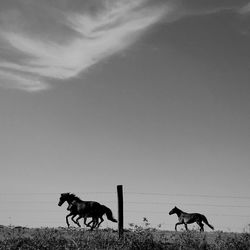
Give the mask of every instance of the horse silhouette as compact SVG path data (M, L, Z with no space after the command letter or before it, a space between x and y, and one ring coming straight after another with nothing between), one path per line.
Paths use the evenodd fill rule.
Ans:
M72 221L78 225L80 228L79 220L80 218L84 218L84 224L91 227L91 231L92 230L97 226L98 228L103 221L102 215L106 214L108 220L112 221L113 222L117 222L117 221L113 216L112 211L107 207L95 201L84 201L82 200L74 194L70 193L62 193L59 199L58 207L59 206L60 206L65 202L69 203L68 204L68 208L67 208L70 212L66 217L66 222L69 228L69 224L68 219L71 215L72 217ZM90 218L88 217L92 217L92 221L88 223L86 223L87 218ZM97 222L100 217L101 221L99 223ZM78 217L75 221L74 219L78 214ZM89 225L92 223L92 226Z
M203 222L212 229L214 230L214 228L213 226L209 224L207 219L203 214L195 213L188 213L184 212L178 208L176 207L174 207L169 213L169 215L176 214L177 214L179 222L178 221L175 225L175 229L177 232L177 225L185 224L185 229L188 230L187 224L190 224L195 222L199 225L200 229L200 231L204 231L204 224L201 222Z
M104 214L106 214L107 218L112 221L115 222L117 222L118 221L114 219L112 215L112 213L110 209L104 205L101 205L98 216L93 216L93 214L81 214L77 215L80 216L75 220L76 224L79 224L79 219L84 218L84 224L89 227L94 228L99 228L99 227L104 220L103 217ZM67 210L77 209L77 205L76 201L72 201L72 203L68 206ZM86 225L86 221L87 217L92 217L92 220L88 223ZM92 223L92 226L89 225ZM100 218L100 223L99 221Z

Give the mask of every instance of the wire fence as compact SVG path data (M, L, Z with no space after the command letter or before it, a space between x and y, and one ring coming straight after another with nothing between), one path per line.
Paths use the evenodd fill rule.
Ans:
M239 201L237 201L237 205L235 204L218 204L190 202L188 203L182 202L178 202L178 205L187 206L215 207L220 208L218 207L225 208L250 208L250 196L228 196L206 195L179 194L157 193L152 193L130 192L124 192L124 198L125 196L124 204L126 208L126 204L145 205L155 205L159 206L172 205L176 205L176 202L169 202L153 200L149 201L145 201L131 200L130 197L134 195L141 196L158 196L175 197L208 198L231 199L232 202L235 203L235 199L240 200L249 200L248 204L239 204ZM4 209L1 207L4 203L5 205L10 204L40 204L38 205L45 204L55 204L59 200L43 199L41 200L39 196L49 196L60 195L57 193L26 193L0 193L0 206L0 211ZM87 195L85 194L92 195L111 195L115 196L117 192L77 192L77 194L82 195ZM101 197L101 201L110 204L116 204L117 202L113 196L113 200L108 199L104 198L103 200ZM36 196L37 199L30 198L30 196ZM250 213L244 216L250 217ZM235 214L236 217L241 215ZM150 211L153 212L160 212L158 211ZM166 213L166 210L161 212ZM227 215L232 217L232 214ZM24 197L21 200L20 197ZM226 215L224 214L218 214L221 215ZM141 210L137 212L142 212Z
M240 221L246 225L250 224L250 196L238 196L195 194L182 194L160 193L132 192L124 192L124 212L125 218L128 224L133 222L137 223L143 217L151 216L159 219L158 223L167 226L173 226L173 224L165 221L169 221L168 216L169 209L176 205L182 207L188 208L190 210L199 207L200 210L205 212L207 216L226 218L233 218ZM22 193L2 193L0 195L0 218L3 223L12 224L23 222L27 224L40 224L45 225L49 222L51 224L59 225L64 223L63 215L65 215L65 209L59 209L57 205L60 194L55 192L47 193L30 192ZM117 213L117 201L116 192L105 192L76 192L77 196L81 197L90 197L97 201L110 207L114 213ZM220 228L228 229L229 225L220 225ZM242 225L237 228L241 228L245 226ZM189 202L184 202L187 200L192 200ZM234 224L234 228L238 227ZM29 216L31 221L29 223ZM170 199L175 201L169 201Z

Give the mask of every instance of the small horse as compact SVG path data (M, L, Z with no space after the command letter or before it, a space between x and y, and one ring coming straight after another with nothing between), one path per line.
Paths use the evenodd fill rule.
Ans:
M84 218L84 223L86 226L90 226L90 223L93 222L92 226L91 227L91 231L96 225L100 225L100 223L102 223L103 219L102 217L104 213L108 217L106 218L114 222L117 222L117 220L113 218L113 215L111 210L107 207L97 202L93 201L83 201L78 197L74 194L68 193L62 193L60 197L58 205L61 206L65 201L69 204L68 209L70 208L70 212L71 213L66 216L66 222L69 227L68 217L73 215L72 219L76 224L80 225L78 221L80 218ZM86 224L86 220L88 217L92 217L92 221ZM79 216L76 221L73 220L73 219L76 215L80 215ZM101 221L99 224L98 222L98 217L99 219L100 217Z
M184 212L178 208L176 207L174 207L169 213L169 215L176 214L177 214L179 222L175 224L175 229L177 232L177 225L185 224L185 229L188 230L187 224L190 224L196 222L200 227L200 231L204 231L204 224L201 222L203 222L212 229L214 230L214 228L213 226L209 224L207 219L203 214L195 213L188 213Z

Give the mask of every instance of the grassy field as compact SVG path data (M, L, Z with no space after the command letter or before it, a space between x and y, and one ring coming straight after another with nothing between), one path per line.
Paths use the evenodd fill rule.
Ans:
M149 228L135 227L125 231L123 239L118 239L118 233L111 229L102 229L91 231L75 228L36 228L10 227L0 226L0 249L8 250L9 249L37 249L41 250L46 249L99 249L181 249L234 249L250 249L250 233L227 233L216 231L217 232L201 233L197 231L179 232L165 231Z

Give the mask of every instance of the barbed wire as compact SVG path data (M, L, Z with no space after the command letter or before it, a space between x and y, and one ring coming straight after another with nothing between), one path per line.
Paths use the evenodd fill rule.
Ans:
M218 198L235 199L243 199L250 200L250 196L238 196L220 195L215 195L197 194L179 194L161 193L155 193L137 192L124 192L125 194L136 195L144 195L159 196L163 196L180 197L194 197L211 198Z
M229 205L215 204L199 203L181 203L179 201L178 204L188 206L201 206L218 207L227 207L244 208L250 208L250 205ZM124 203L133 204L144 204L161 205L176 205L178 203L169 202L142 202L132 201L124 202Z
M168 214L168 212L166 211L161 211L145 210L125 210L125 212L134 213L145 213L160 214ZM246 215L232 214L215 214L209 213L207 215L216 216L220 217L218 216L233 217L249 217L250 219L250 215Z
M217 204L199 203L188 203L176 202L178 203L170 202L153 202L135 201L124 201L124 204L132 204L145 205L149 204L154 205L174 205L193 206L199 206L218 207L222 207L241 208L250 208L250 205L241 205ZM20 200L22 201L12 200L6 200L3 202L7 203L11 203L38 204L56 204L56 202L54 201L48 201L42 200L36 201L38 200L30 201L31 200L26 201ZM118 203L115 201L111 201L103 200L103 202L111 204Z
M29 209L21 209L14 208L10 209L0 209L0 211L4 212L5 211L10 212L10 211L14 212L29 213L33 212L38 213L44 212L49 213L63 213L62 211L50 209L33 209L35 208ZM143 214L141 213L152 214L168 214L168 211L164 211L146 210L133 210L125 209L124 212L129 213L138 213ZM219 216L230 217L239 217L250 218L250 215L234 214L219 214L207 213L207 215L221 217ZM116 211L116 209L112 210L115 211Z

